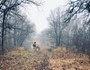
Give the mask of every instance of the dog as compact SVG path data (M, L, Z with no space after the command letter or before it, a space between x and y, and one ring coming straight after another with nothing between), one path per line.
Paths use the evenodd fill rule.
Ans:
M39 51L40 49L39 45L35 42L33 44L33 48L35 51Z

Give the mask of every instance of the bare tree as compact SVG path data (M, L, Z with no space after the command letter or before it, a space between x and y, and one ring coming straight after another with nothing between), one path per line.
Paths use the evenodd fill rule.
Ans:
M65 19L65 22L69 22L72 18L73 16L74 18L77 14L84 13L84 16L89 16L88 14L90 13L90 1L88 0L78 0L72 1L74 0L69 0L68 6L69 6L67 10L66 9L67 14L66 12L67 15ZM85 12L87 12L87 15L86 14Z
M56 8L55 10L51 12L50 17L48 19L50 26L51 30L52 28L53 34L52 33L53 37L54 41L55 39L56 46L58 46L62 45L61 41L62 42L61 38L62 40L62 32L65 27L64 23L63 22L63 14L60 10L60 8ZM62 14L61 15L61 13L62 13Z
M78 22L77 26L75 26L73 27L74 31L73 41L75 46L79 49L80 49L85 52L85 50L89 49L88 45L89 47L90 45L89 44L90 40L89 42L90 37L89 39L90 36L89 33L90 21L89 23L90 19L90 0L76 0L72 1L74 0L69 0L68 7L68 9L66 11L66 15L64 21L65 19L65 23L70 23L74 18L76 22L78 18L80 21L80 22ZM81 28L78 28L78 26L82 26ZM81 21L83 23L80 25ZM71 28L72 26L74 24L71 24Z
M2 24L1 27L2 25L2 33L1 31L2 35L1 34L2 38L1 36L2 42L2 53L4 53L4 41L6 28L7 23L6 22L7 17L10 12L14 13L14 11L15 11L23 4L29 4L27 3L32 4L30 3L37 5L38 7L39 3L34 2L36 1L28 0L0 0L0 15L2 18L2 22L1 20ZM8 28L10 29L11 28L10 24ZM16 12L15 14L17 14Z

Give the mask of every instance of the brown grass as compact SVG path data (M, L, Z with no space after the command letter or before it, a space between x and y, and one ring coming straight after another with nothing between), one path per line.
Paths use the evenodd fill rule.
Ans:
M50 52L46 49L43 49L39 52L34 52L25 48L18 48L14 50L5 54L4 56L0 58L0 70L90 70L90 60L88 56L89 55L82 54L80 53L76 54L78 53L73 53L70 49L62 48L53 49L52 52Z

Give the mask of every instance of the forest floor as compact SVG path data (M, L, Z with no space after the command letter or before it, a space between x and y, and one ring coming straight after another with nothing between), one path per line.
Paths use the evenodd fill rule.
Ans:
M72 50L64 48L60 48L54 49L51 51L50 51L47 49L42 49L41 51L37 52L30 50L29 50L25 48L18 48L14 50L7 53L3 56L0 57L0 70L90 70L90 61L89 56L84 54L78 53L74 53Z

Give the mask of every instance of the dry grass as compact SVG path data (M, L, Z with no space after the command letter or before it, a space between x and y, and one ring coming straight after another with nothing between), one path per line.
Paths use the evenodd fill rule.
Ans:
M42 65L44 60L42 59L44 59L44 55L34 52L31 51L27 49L23 48L19 48L15 50L14 50L10 52L9 52L2 57L0 61L0 70L40 70L41 67L44 67L40 65Z
M53 70L90 70L90 60L88 56L88 55L77 53L79 54L75 53L74 53L69 50L65 48L58 48L54 50L53 49L52 56L49 60L49 68L51 68Z
M17 49L7 53L2 57L0 59L0 70L90 70L90 60L88 56L88 55L77 53L79 54L71 52L72 51L65 48L61 48L53 49L52 52L50 52L46 49L43 49L39 52L34 52L30 50L23 48L17 48Z

